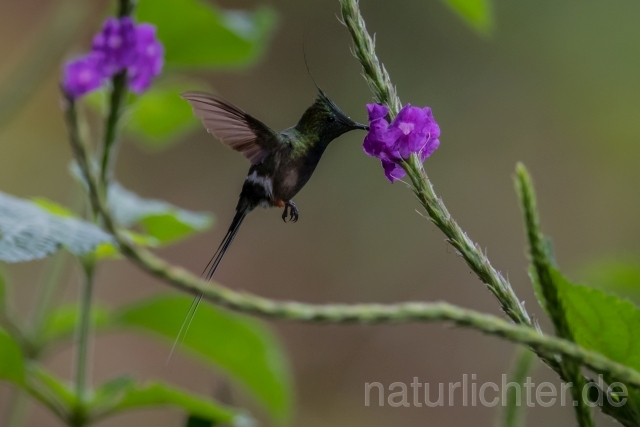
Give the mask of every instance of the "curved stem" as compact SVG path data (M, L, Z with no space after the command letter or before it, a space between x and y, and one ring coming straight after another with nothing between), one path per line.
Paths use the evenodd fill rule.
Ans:
M75 376L75 384L76 394L81 407L86 400L87 384L88 356L90 341L91 317L92 300L94 277L94 264L92 260L86 260L83 262L84 278L84 282L81 293L79 319L77 333L77 350L75 364L76 369Z
M338 323L388 323L450 321L460 326L472 328L488 334L504 338L513 342L528 345L536 351L545 354L559 354L572 359L597 371L607 373L631 385L640 386L640 373L594 352L585 349L565 340L544 335L530 327L512 324L497 317L458 307L444 302L432 303L411 302L395 304L356 304L352 305L338 304L317 305L295 302L277 301L246 293L240 293L219 285L202 281L183 269L171 266L144 249L135 247L116 231L115 235L121 247L123 254L147 271L182 290L196 295L201 294L208 300L235 310L260 315L265 317L295 321Z

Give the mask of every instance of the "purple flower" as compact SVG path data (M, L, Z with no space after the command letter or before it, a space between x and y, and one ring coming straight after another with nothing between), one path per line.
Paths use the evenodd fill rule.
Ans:
M363 147L366 154L380 159L387 178L392 182L405 176L405 171L400 165L401 161L410 157L412 153L416 153L422 161L431 155L439 145L440 130L429 107L422 108L412 107L409 103L403 107L391 124L387 120L388 110L387 106L376 104L367 104L367 108L369 117L370 129L364 140Z
M101 68L104 59L99 54L91 53L90 54L80 57L66 64L62 84L64 91L71 97L76 98L81 96L100 87L104 83L105 77Z
M130 90L138 94L143 92L150 86L153 79L161 73L164 62L164 47L158 40L156 36L156 30L154 26L150 24L139 24L136 29L136 44L134 61L128 66L129 86Z
M154 25L144 23L137 26L130 17L116 18L110 17L104 23L102 29L94 38L91 53L66 64L64 72L63 86L68 95L76 98L102 86L106 80L127 69L128 79L128 86L130 90L139 94L148 89L152 82L153 78L160 74L163 66L164 48L157 38Z
M136 34L136 29L132 19L128 17L124 17L120 19L111 17L106 20L103 25L102 31L93 38L92 52L99 52L103 54L104 61L102 65L104 74L108 76L114 75L132 64L135 58Z

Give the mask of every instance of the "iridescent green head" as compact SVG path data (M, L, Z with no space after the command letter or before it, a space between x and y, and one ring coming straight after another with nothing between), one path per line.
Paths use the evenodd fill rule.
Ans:
M295 127L297 131L306 136L314 136L327 144L334 139L347 132L357 129L368 130L368 126L355 122L348 117L322 90L318 88L319 93L315 101L305 112Z

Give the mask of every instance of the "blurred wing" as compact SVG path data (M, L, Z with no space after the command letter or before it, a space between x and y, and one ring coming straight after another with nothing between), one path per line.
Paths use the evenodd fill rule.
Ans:
M261 163L271 150L278 146L278 137L276 133L260 121L256 119L230 103L216 96L201 92L185 92L180 95L189 102L193 108L194 114L201 119L204 126L211 134L225 145L243 154L253 165Z

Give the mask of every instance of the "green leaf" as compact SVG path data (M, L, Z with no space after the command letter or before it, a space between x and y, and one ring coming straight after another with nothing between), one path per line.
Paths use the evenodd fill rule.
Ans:
M630 302L596 289L572 284L558 270L552 269L552 277L558 288L558 293L565 312L566 317L577 344L600 353L615 361L640 371L640 310Z
M143 199L115 182L110 186L108 195L110 206L116 222L126 227L138 224L142 224L147 233L162 243L169 243L210 227L213 221L212 217L209 213L193 212L182 209L163 201L150 199Z
M42 338L46 342L51 342L57 340L70 338L75 333L76 327L79 317L78 305L67 305L59 308L54 311L46 322L46 326L43 332ZM97 305L93 305L91 310L92 324L94 328L104 328L108 326L110 322L110 316L111 312L105 307Z
M148 147L156 149L164 148L195 127L198 123L192 112L190 105L180 97L181 93L188 90L204 90L204 85L194 82L184 82L158 83L138 99L130 108L129 119L125 129L140 140Z
M54 253L62 246L66 247L69 251L77 255L82 255L92 252L100 243L113 242L112 237L93 224L75 218L63 217L49 212L32 202L20 199L0 192L0 260L8 262L17 262L28 261L43 258Z
M289 416L291 405L291 385L287 359L276 337L262 322L206 304L201 304L181 347L216 367L220 367L234 379L238 380L254 394L277 420L284 420ZM124 326L135 327L154 332L160 336L169 344L173 342L190 307L191 298L166 296L136 304L122 310L117 318L116 322Z
M98 413L101 417L127 411L149 407L167 406L179 408L187 413L225 423L233 423L238 418L238 414L232 410L208 398L196 395L176 387L158 382L150 382L138 386L131 378L121 377L113 381L108 382L97 390L90 405L90 411Z
M168 65L216 68L246 66L256 60L264 50L275 23L275 13L269 8L259 8L254 12L232 11L223 11L206 2L197 0L140 0L136 13L139 22L149 22L156 25L159 38L165 46L165 60Z
M491 33L494 26L493 7L492 0L442 0L471 27L480 33L486 35Z
M25 378L24 360L20 347L10 335L4 330L0 328L0 379L13 382L20 385L24 384Z

